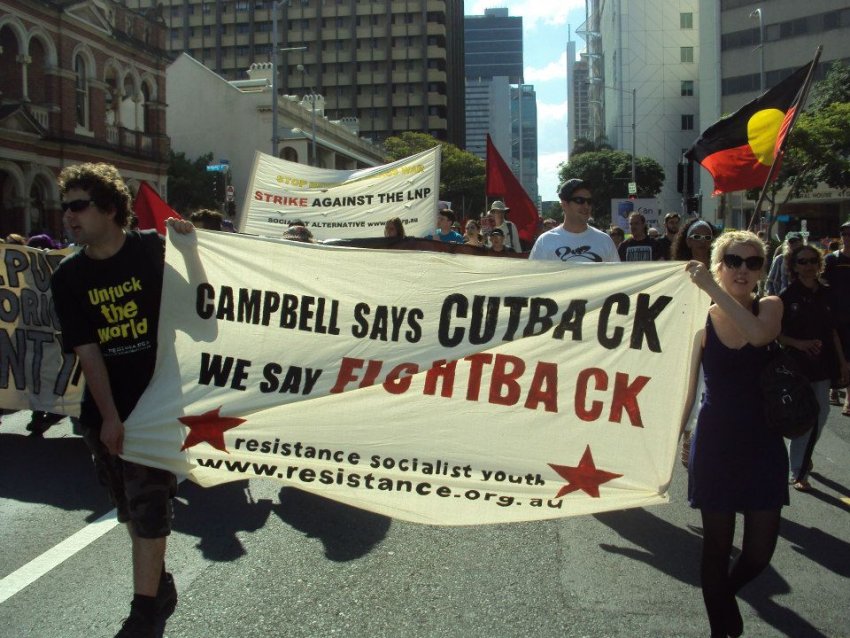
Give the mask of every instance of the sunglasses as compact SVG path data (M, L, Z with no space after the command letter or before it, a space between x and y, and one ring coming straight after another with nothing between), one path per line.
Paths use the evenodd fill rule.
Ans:
M579 196L575 196L568 199L568 200L577 204L582 205L586 204L591 205L592 203L592 198L588 197Z
M804 258L800 258L796 259L796 265L815 265L819 263L819 259L814 257L808 259Z
M698 241L712 241L713 239L712 235L707 235L696 234L688 236L690 237L687 238L690 239Z
M69 210L76 213L82 211L86 209L91 205L92 201L91 199L86 200L78 199L67 202L62 202L61 207L63 212L67 212Z
M760 271L764 264L764 258L760 256L752 256L745 258L732 254L727 254L723 256L723 262L725 266L731 269L737 269L741 267L741 265L746 265L746 268L751 271Z

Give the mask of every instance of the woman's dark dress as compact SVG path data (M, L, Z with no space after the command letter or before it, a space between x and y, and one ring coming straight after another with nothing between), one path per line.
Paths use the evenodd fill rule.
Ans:
M727 348L719 339L709 316L702 362L705 379L705 391L690 452L688 494L691 507L716 511L774 510L788 504L788 457L781 435L769 433L765 426L759 382L760 373L770 355L766 347L757 348L747 344L739 350Z

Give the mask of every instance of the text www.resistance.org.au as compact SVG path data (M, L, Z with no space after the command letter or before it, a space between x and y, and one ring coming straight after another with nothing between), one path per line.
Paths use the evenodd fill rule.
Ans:
M464 498L471 501L488 501L505 508L515 503L515 497L502 495L493 492L470 489L456 491L446 485L436 486L429 482L378 477L371 473L365 474L350 472L343 468L316 470L295 465L280 466L242 461L196 458L196 462L203 467L236 473L287 480L308 484L316 482L325 485L337 485L355 489L364 489L391 492L400 492L423 496L430 496Z

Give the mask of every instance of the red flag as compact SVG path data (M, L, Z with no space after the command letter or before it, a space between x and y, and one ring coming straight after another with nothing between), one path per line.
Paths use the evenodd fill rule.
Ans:
M763 187L783 141L790 129L790 124L799 105L807 75L813 63L809 63L775 86L731 115L720 120L704 131L700 137L686 154L688 158L698 162L713 175L715 185L714 194ZM779 174L775 169L773 179Z
M486 194L488 198L502 199L510 209L509 220L516 225L521 240L530 244L537 236L539 217L538 210L493 144L488 133L486 143Z
M166 234L165 220L170 217L181 218L159 195L148 183L143 181L138 190L134 203L134 212L138 220L138 225L140 230L155 228L162 235Z

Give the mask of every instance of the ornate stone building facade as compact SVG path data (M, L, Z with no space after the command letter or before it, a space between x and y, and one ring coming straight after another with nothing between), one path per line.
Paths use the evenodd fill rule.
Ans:
M166 183L169 142L166 136L165 107L166 27L155 11L137 12L110 0L0 0L0 191L0 235L48 232L55 237L62 236L61 209L56 177L64 166L82 162L108 162L116 165L132 187L144 179L163 193Z

